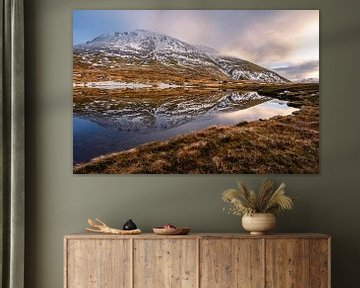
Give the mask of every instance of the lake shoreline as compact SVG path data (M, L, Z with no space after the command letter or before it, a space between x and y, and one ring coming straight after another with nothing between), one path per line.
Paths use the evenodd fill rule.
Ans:
M177 97L168 98L164 104L156 105L145 99L143 103L134 107L116 109L112 105L123 100L113 102L113 99L109 99L87 103L83 113L74 113L73 122L73 158L74 164L87 162L97 157L111 153L125 151L155 141L164 141L179 136L201 131L213 126L235 125L241 122L252 122L260 119L266 120L276 116L286 116L300 109L287 106L288 102L270 97L261 96L256 92L239 93L235 92L224 92L216 99L210 98L205 100L194 97L188 102L182 94ZM129 103L136 105L133 99L131 99ZM87 114L86 110L91 112Z
M290 106L301 109L290 116L277 116L267 120L261 120L229 126L215 126L196 132L181 136L177 136L165 141L151 142L126 151L112 153L94 158L89 162L75 165L72 170L76 174L214 174L254 173L258 174L273 173L277 174L298 173L310 174L319 173L319 84L310 84L288 83L279 85L257 85L257 91L262 95L288 101Z

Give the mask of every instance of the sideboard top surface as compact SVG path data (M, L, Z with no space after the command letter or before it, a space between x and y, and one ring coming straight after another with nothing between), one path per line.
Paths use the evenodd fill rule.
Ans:
M86 232L82 233L78 233L66 235L63 237L66 239L164 239L164 238L168 239L172 238L177 239L209 239L213 238L220 239L328 239L331 237L328 235L317 233L298 233L276 234L257 235L253 235L242 233L191 233L187 235L157 235L153 233L144 233L136 235L115 235L96 233L89 233Z

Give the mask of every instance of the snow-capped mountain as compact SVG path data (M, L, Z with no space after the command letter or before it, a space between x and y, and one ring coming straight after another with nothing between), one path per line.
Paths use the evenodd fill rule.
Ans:
M183 71L190 69L192 72L197 71L202 75L214 79L222 80L226 79L259 81L262 82L287 82L288 80L276 73L265 68L245 60L233 57L223 56L218 53L212 48L200 45L192 45L185 42L169 36L142 29L138 29L130 32L116 32L112 34L107 34L101 35L88 42L74 46L74 59L81 65L102 68L119 68L125 65L157 65L157 69L162 66Z

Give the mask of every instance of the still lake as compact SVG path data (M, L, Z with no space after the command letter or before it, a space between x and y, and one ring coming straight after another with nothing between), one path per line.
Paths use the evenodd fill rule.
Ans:
M261 119L267 119L279 115L284 116L289 115L299 109L287 106L287 102L259 95L257 92L226 92L221 91L208 95L198 95L186 94L177 96L139 97L94 98L93 100L74 104L73 131L73 160L74 164L88 161L97 156L129 149L151 141L163 140L201 130L214 125L232 125L245 121L249 122Z

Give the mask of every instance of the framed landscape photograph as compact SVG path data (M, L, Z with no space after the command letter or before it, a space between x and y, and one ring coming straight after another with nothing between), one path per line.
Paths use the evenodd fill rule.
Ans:
M319 170L319 10L73 10L73 173L78 174L317 174Z

